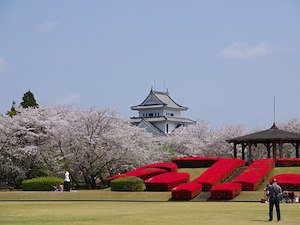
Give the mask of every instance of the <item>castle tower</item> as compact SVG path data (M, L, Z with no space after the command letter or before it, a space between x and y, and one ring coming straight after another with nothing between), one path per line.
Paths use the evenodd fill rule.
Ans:
M186 125L193 124L196 122L186 118L181 117L181 111L185 111L189 109L178 104L170 97L168 92L164 92L154 91L151 89L150 93L142 103L138 105L130 107L132 110L136 110L140 113L138 117L132 117L131 120L132 124L136 125L142 128L144 128L155 136L165 135L171 133L175 129L181 126Z

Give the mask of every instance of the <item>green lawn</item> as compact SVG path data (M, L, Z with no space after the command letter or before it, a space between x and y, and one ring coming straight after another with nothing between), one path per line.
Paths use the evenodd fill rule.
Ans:
M268 221L268 204L256 203L224 202L225 203L213 202L118 202L0 202L0 224L4 225L21 224L27 224L31 225L40 224L58 224L62 225L67 224L76 224L125 225L129 224L138 225L192 225L196 224L207 225L219 225L236 224L240 225L263 224ZM281 204L282 221L281 224L299 224L299 204Z
M0 201L0 224L28 224L32 225L37 224L103 224L108 225L113 224L117 225L122 224L148 225L152 224L159 225L171 225L182 224L186 225L201 224L207 225L211 224L215 225L222 224L236 224L240 225L263 224L268 221L268 204L257 203L235 202L253 200L258 201L265 196L263 189L268 181L267 179L256 192L244 191L232 201L226 202L188 202L168 201L171 196L171 192L111 192L109 188L101 190L95 190L72 192L46 192L0 191L0 200L147 200L166 201L164 202L77 202L59 202L55 201L51 202L8 202ZM299 224L300 216L300 204L281 204L282 214L282 220L281 224ZM288 173L296 173L300 174L300 167L283 168L274 168L268 179L277 174ZM181 172L187 172L191 174L191 180L193 180L205 171L205 168L186 168L178 170Z
M189 173L190 175L190 181L194 180L195 179L200 176L203 172L207 170L209 168L180 168L179 167L178 172L182 172Z

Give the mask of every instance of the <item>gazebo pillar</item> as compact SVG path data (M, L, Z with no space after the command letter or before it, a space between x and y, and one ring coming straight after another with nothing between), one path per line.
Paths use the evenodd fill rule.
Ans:
M265 147L267 148L267 152L268 158L271 158L271 144L269 143L264 143Z
M242 159L245 160L245 149L247 145L246 143L242 143Z
M282 158L283 158L283 143L281 140L279 143L279 157Z
M273 147L273 157L276 161L277 157L277 145L276 141L273 141L273 145L272 143Z
M296 158L299 158L299 143L296 143Z
M248 158L247 163L249 166L252 162L252 143L248 143L247 146L248 144Z
M234 157L236 160L237 156L237 145L238 144L234 143Z

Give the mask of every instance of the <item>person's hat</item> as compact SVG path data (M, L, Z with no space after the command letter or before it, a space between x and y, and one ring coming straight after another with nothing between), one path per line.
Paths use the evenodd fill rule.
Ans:
M275 179L273 179L273 182L277 182L277 180Z

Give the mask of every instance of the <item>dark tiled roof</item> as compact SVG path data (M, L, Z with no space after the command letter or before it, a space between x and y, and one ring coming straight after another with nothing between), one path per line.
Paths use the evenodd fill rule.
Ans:
M180 105L178 104L170 97L168 92L164 92L154 91L152 89L147 97L141 104L134 106L131 107L132 110L138 110L144 108L149 108L164 107L182 110L186 110L189 108ZM155 104L147 104L147 100L150 96L154 99L155 99L157 103Z
M275 124L270 128L270 129L247 135L227 140L227 142L237 142L235 143L244 142L254 142L258 143L267 142L277 141L292 142L300 142L300 134L278 129Z
M138 123L143 119L151 123L160 122L168 121L187 124L192 124L196 123L196 122L187 118L177 117L161 116L159 117L132 117L131 120L132 123Z

